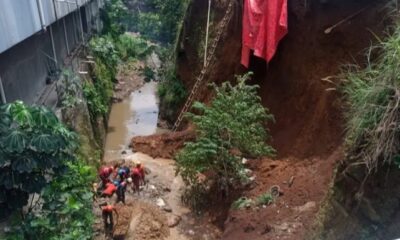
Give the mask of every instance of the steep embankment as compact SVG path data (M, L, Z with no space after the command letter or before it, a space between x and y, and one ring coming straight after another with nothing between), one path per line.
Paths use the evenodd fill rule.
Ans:
M385 24L383 3L379 1L365 1L333 0L323 4L316 0L312 1L289 0L289 34L280 45L275 57L268 65L260 59L252 58L250 68L255 74L252 82L260 85L260 96L265 107L269 108L277 121L269 126L273 140L271 144L279 151L276 160L265 159L252 162L251 167L256 177L256 183L242 195L253 197L265 192L273 185L279 185L283 193L272 206L259 209L234 211L226 208L212 214L215 223L225 230L223 239L303 239L312 227L321 204L329 190L336 163L343 158L342 146L343 129L341 112L343 107L339 95L335 89L335 79L328 77L338 75L342 64L358 62L362 59L364 51L375 38L372 33L381 34ZM195 0L189 10L181 37L178 59L178 74L188 88L192 86L202 63L202 54L207 5L206 1ZM208 76L210 82L220 82L232 79L234 75L247 71L239 65L241 44L241 1L237 1L234 14L227 32L219 46L216 55L217 60ZM214 27L223 16L228 2L221 0L214 2L212 18L211 33L212 39ZM336 28L329 34L325 34L323 30L362 9L360 13ZM204 92L199 99L207 101L210 97L209 92ZM329 78L334 82L322 81Z

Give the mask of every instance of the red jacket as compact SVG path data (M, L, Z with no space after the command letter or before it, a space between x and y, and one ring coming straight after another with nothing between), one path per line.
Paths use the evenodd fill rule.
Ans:
M112 196L113 194L117 189L117 188L114 184L110 183L107 183L106 186L105 190L103 192L104 195L108 196Z

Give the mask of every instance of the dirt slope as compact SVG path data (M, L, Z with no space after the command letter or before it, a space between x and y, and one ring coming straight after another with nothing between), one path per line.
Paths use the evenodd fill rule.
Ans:
M271 143L278 151L278 157L274 160L264 159L252 165L258 185L254 188L246 191L242 194L251 197L264 192L272 185L279 184L284 191L284 195L278 199L273 206L253 211L230 211L227 221L223 225L224 232L223 239L304 239L307 231L311 229L320 206L328 190L336 163L343 158L341 147L344 130L341 112L343 105L339 95L335 89L336 85L322 80L327 78L336 81L332 76L339 74L341 65L360 61L366 49L375 38L371 32L380 35L386 23L384 8L385 1L331 0L324 4L317 0L308 1L296 0L289 0L289 33L280 46L274 59L268 64L258 58L252 58L250 68L255 74L252 82L260 85L260 94L263 103L275 117L276 122L269 126L273 139ZM198 55L199 43L199 25L204 20L206 5L204 1L196 0L192 11L188 14L181 43L182 48L178 60L178 73L188 87L192 86L201 61ZM230 24L229 30L217 52L217 61L212 68L209 80L217 83L234 78L232 75L248 71L239 65L241 42L241 1L237 1L235 15ZM325 29L360 10L364 9L361 13L338 27L329 34L324 33ZM218 1L213 8L215 12L214 25L224 13L224 5L228 1ZM283 185L293 175L295 179L292 187L288 188ZM210 99L210 93L205 93L199 98L206 101Z

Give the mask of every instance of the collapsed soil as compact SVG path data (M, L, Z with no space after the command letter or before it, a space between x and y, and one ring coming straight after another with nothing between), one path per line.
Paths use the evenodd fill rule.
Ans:
M134 137L131 142L131 148L139 152L143 152L148 154L154 158L158 157L159 158L173 158L177 152L184 146L184 143L195 139L195 133L192 129L188 129L180 132L166 133L149 136L144 136Z
M329 189L336 161L341 158L341 149L339 149L327 159L322 159L318 157L300 160L295 158L290 158L278 160L267 159L253 160L250 167L255 173L256 179L252 189L245 192L244 196L251 199L256 199L261 195L268 192L272 186L279 186L281 193L279 197L275 198L272 204L267 206L260 206L242 210L231 210L228 218L225 223L224 233L222 239L238 240L245 239L304 239L314 225L319 208L325 197Z

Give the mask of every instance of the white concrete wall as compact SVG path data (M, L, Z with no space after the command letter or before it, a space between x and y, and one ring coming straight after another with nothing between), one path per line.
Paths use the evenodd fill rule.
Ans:
M44 27L46 27L69 14L70 13L77 10L80 6L88 4L90 2L96 2L96 6L103 6L105 0L0 0L0 53L1 53L27 38L33 35L39 31Z

